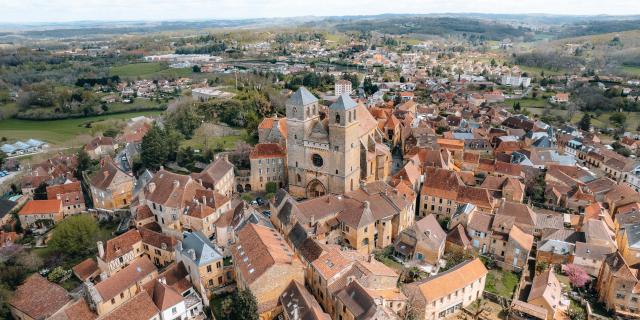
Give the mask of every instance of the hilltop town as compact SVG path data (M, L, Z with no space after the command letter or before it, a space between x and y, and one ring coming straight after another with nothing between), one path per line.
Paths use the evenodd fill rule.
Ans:
M640 77L610 66L598 67L583 56L601 54L602 43L588 37L554 41L559 57L575 57L585 65L533 66L526 60L537 54L517 51L532 41L519 27L510 36L469 34L427 39L374 31L262 31L249 34L243 30L171 38L165 35L137 36L138 47L125 40L63 39L53 45L44 40L4 49L0 85L0 192L0 288L1 318L26 319L253 319L321 320L336 319L640 319L640 125ZM635 34L603 35L612 49L621 41L633 46ZM36 61L49 66L44 72L27 69Z

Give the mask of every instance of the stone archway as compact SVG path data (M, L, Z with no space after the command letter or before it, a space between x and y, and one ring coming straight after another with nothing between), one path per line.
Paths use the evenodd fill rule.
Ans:
M314 198L322 196L326 194L327 192L326 187L319 180L315 179L314 179L307 185L306 192L308 198Z
M238 193L243 193L244 191L244 189L242 185L240 184L239 183L236 187Z
M250 192L251 190L251 186L250 184L246 184L244 190L245 188L245 192Z

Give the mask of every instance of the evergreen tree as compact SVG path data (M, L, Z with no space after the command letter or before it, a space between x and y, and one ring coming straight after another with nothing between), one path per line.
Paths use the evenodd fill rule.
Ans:
M257 304L257 300L251 291L247 289L242 290L237 290L233 295L233 307L231 313L231 319L255 320L259 319Z
M144 166L150 169L157 169L167 161L169 156L169 146L166 140L165 132L158 125L154 125L143 138L141 145L141 159Z
M82 173L85 171L89 170L92 166L92 161L90 157L86 151L82 148L78 151L77 155L77 159L78 163L76 170L76 178L81 181L83 177Z
M581 119L578 123L579 128L584 131L589 131L591 126L591 118L589 114L585 113Z
M33 199L36 200L47 200L47 190L46 192L47 184L44 182L42 182L38 187L34 189L33 195Z

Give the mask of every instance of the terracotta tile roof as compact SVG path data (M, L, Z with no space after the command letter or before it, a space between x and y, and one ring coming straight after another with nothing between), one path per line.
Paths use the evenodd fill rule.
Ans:
M105 256L101 257L105 262L109 262L125 254L133 249L133 245L137 243L143 241L138 230L130 230L114 238L110 239L105 242L104 247Z
M106 190L110 187L113 180L118 173L129 175L116 166L112 159L108 157L104 157L101 161L100 169L97 170L90 179L90 185L94 187L102 190ZM133 177L130 178L133 179Z
M115 143L114 142L113 138L109 137L95 137L93 140L88 143L85 147L86 150L91 151L89 150L94 150L100 146L111 146Z
M150 260L145 256L138 258L126 267L107 279L102 281L95 285L95 288L100 295L103 301L107 301L114 297L135 284L150 274L156 271L156 268Z
M142 226L139 230L140 235L143 243L150 245L154 247L158 248L172 252L174 248L177 243L177 239L170 235L159 232L153 231Z
M67 320L91 320L95 319L99 316L91 310L85 299L81 298L72 304L64 310Z
M554 308L559 305L561 294L562 289L560 283L551 268L539 274L533 279L532 285L527 301L530 302L536 299L541 298L545 300L548 304Z
M467 235L465 228L462 224L458 224L457 226L450 231L447 235L446 241L456 245L463 248L463 249L470 248L471 244L471 241Z
M325 314L317 301L305 287L304 285L293 279L291 282L280 296L279 303L283 308L289 319L318 320L330 320L331 318L326 312Z
M145 198L150 201L158 204L173 208L182 208L185 203L194 199L196 190L205 189L203 186L189 176L174 173L164 170L159 170L145 187Z
M472 215L468 223L467 227L472 230L487 233L491 230L491 228L493 221L493 216L488 214L478 212Z
M291 249L276 230L260 225L252 224L248 224L237 233L238 241L231 248L231 252L237 269L242 273L242 277L248 284L252 283L274 265L285 264L295 264L300 262L294 256Z
M160 279L156 279L144 285L144 289L151 298L156 306L161 312L168 309L183 301L183 296L174 289L166 284L162 283Z
M145 204L146 205L140 205L136 207L136 220L138 220L138 221L153 217L154 216L150 208Z
M45 214L54 213L60 213L62 209L62 201L56 199L54 200L31 200L27 202L24 206L19 212L20 215Z
M120 320L124 319L131 320L148 320L158 315L159 311L152 299L146 292L142 291L131 299L120 306L103 317L101 320Z
M530 251L531 250L534 238L533 235L525 233L521 229L514 225L509 232L509 241L515 241L518 245L518 246L526 251Z
M203 184L215 185L217 182L223 178L225 174L234 169L234 167L225 157L221 157L216 160L207 166L202 172L198 173L192 173L191 175L194 179L198 180L198 179L202 180Z
M73 182L59 185L49 186L46 188L47 194L47 199L58 199L58 195L60 196L59 200L62 200L64 205L72 205L84 203L84 195L83 197L81 186L79 181L75 181L77 182Z
M496 213L496 219L493 224L496 225L498 221L497 218L500 217L510 217L514 219L513 222L521 225L530 226L535 226L537 222L537 217L535 212L525 204L518 203L507 201L503 201L502 204Z
M286 157L286 151L280 144L272 143L260 143L255 145L254 149L251 151L250 156L251 159L266 158L282 158Z
M71 300L66 290L60 286L50 282L36 273L27 278L22 285L18 286L12 297L7 301L10 305L34 319L44 319L49 317L66 305Z
M265 117L259 125L258 129L273 129L274 125L278 122L278 127L281 133L281 136L286 137L287 137L287 125L286 117Z
M170 286L175 289L179 293L183 293L193 287L192 286L189 274L182 261L177 263L173 263L166 268L159 276L159 278L164 278L166 284Z
M417 286L422 297L429 303L454 292L467 286L471 283L485 276L488 272L480 259L476 258L462 263L451 269L407 286Z
M93 258L88 258L74 266L72 269L74 273L81 281L85 281L89 278L98 274L99 270L97 263Z

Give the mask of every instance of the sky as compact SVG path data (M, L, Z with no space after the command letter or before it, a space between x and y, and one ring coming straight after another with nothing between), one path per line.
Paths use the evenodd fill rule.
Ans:
M533 13L581 15L623 15L640 14L640 0L507 0L324 0L320 1L298 0L73 0L0 0L0 23L49 22L59 22L97 20L109 21L142 20L179 20L234 19L274 17L320 16L365 15L388 13L412 13L416 14L439 13Z

